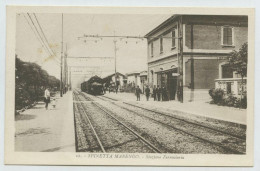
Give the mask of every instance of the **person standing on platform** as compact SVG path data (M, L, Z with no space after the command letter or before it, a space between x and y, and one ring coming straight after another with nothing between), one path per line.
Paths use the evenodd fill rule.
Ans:
M157 89L155 85L154 85L153 89L153 93L154 101L158 100L157 99Z
M145 92L145 93L147 101L149 101L150 92L150 88L147 86L146 85Z
M138 87L140 86L137 86L136 91L137 101L140 101L140 95L142 92L140 88Z
M162 91L159 85L157 87L157 97L158 101L161 101L161 93Z
M109 89L108 87L109 90L109 94L111 91L111 85L109 85Z
M48 105L50 102L50 93L48 88L47 87L44 93L44 98L46 111L48 109Z
M103 94L106 94L106 90L105 83L102 87Z
M163 85L162 92L162 101L166 101L167 99L167 91L165 87Z
M118 86L116 84L115 91L116 95L118 91Z

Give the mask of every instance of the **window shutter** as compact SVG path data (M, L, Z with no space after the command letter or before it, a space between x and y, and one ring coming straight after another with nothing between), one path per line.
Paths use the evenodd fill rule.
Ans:
M151 57L153 57L153 41L151 44Z
M223 30L223 45L233 45L232 38L232 28L230 27L224 27Z
M163 38L161 36L160 41L160 52L163 52Z
M227 31L228 32L227 28L223 28L223 44L226 45L227 43L227 33L228 35Z
M228 45L232 45L232 28L227 28L228 32L227 30L227 43Z
M172 47L175 47L175 28L172 32Z

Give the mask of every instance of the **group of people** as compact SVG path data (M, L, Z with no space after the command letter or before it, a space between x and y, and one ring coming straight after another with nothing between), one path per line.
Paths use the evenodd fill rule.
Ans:
M152 90L152 95L154 99L154 101L167 101L169 100L167 90L163 85L162 89L158 84L158 86L154 86ZM150 95L151 95L149 86L146 86L145 90L144 91L145 97L146 95L146 100L149 101L149 99ZM135 92L135 93L137 97L137 101L140 101L140 96L142 92L140 88L139 87L138 85Z
M114 86L110 85L107 87L103 87L103 92L105 95L107 90L108 90L110 94L110 92L115 92L117 95L119 87L118 86Z

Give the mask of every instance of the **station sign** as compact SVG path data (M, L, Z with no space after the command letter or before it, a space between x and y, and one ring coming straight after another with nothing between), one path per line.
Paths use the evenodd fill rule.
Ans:
M181 74L177 73L172 73L172 76L179 76Z

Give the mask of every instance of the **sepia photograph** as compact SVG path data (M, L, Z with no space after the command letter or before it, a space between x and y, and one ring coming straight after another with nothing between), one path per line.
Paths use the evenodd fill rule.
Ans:
M254 9L208 9L203 14L199 8L166 8L80 7L29 7L9 6L7 10L6 100L5 164L97 165L110 165L215 166L253 166L254 64Z

